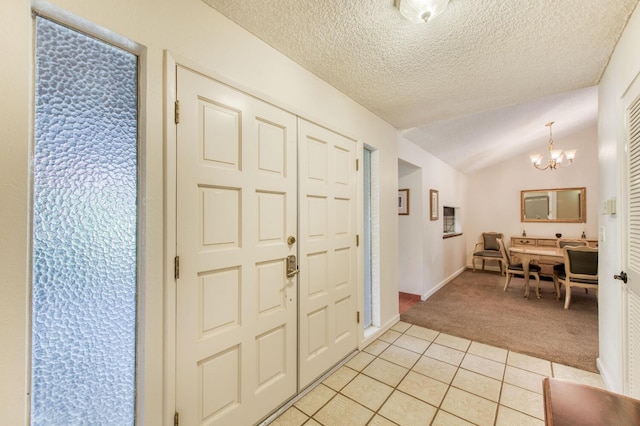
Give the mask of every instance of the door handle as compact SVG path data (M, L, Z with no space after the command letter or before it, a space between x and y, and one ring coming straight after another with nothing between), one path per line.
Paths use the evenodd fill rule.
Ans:
M295 255L289 255L286 259L286 274L287 278L291 278L298 274L300 272L297 266L297 260Z
M614 279L620 280L624 282L626 285L628 278L627 273L623 271L621 271L619 275L614 275Z

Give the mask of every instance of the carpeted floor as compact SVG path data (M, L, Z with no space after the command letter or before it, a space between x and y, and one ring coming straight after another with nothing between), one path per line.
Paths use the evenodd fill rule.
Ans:
M507 291L503 293L504 277L498 273L467 270L450 282L424 302L417 303L401 316L400 320L450 334L589 371L597 372L596 361L598 354L598 323L597 298L592 290L586 295L583 289L573 289L570 309L564 310L564 286L561 290L562 296L560 301L555 300L552 281L541 282L542 298L537 300L532 286L530 299L524 299L524 279L513 278Z

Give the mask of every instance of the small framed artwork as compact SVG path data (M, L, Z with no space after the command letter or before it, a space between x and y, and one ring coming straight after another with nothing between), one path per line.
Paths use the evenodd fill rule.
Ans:
M439 195L437 190L430 189L430 220L438 220L439 218Z
M409 194L409 189L401 189L399 190L398 191L398 214L401 215L409 215L409 205L410 201Z

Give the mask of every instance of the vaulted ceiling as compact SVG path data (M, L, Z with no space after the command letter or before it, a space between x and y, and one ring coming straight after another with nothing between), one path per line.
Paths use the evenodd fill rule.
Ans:
M564 135L596 123L597 114L597 86L611 54L638 0L510 0L451 0L447 11L425 24L416 24L405 20L394 6L394 0L202 0L224 15L402 131L403 136L464 173L470 173L514 155L540 151L548 139L547 121L554 121L554 139L559 142Z

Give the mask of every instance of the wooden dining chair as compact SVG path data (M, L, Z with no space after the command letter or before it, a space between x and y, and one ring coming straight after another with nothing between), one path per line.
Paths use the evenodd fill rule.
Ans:
M506 275L505 283L503 291L506 291L513 276L519 276L524 277L524 269L522 263L512 263L508 252L505 247L503 239L501 238L497 240L503 260L504 268ZM529 277L536 279L536 294L539 299L540 297L539 289L540 283L540 278L539 273L541 269L540 265L530 264L529 267Z
M588 244L587 240L581 239L566 239L559 238L557 241L556 246L559 248L563 248L567 246L587 246Z
M484 271L485 265L485 261L488 260L498 261L498 265L502 274L504 272L502 266L503 265L502 256L496 239L503 239L503 234L496 232L485 232L481 234L480 241L476 244L472 258L472 263L473 271L475 272L476 259L482 260L482 268Z
M565 274L565 266L564 262L557 264L553 266L553 275L552 277L556 293L556 297L560 298L558 277ZM572 247L581 246L587 246L588 244L586 240L580 239L565 239L559 238L556 243L556 246L561 249L568 246L574 246Z
M558 283L565 286L565 299L564 308L569 309L571 298L571 288L576 287L583 288L587 291L591 289L598 290L598 249L585 246L567 246L563 248L565 272L557 277ZM557 299L560 300L560 292L558 291Z

